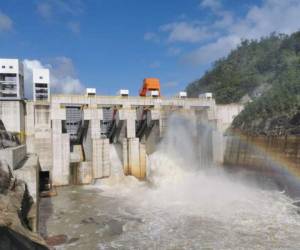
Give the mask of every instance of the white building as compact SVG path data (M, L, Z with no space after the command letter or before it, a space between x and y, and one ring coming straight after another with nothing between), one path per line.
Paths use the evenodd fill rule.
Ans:
M45 100L49 100L50 96L50 82L49 69L33 69L33 95L34 101Z
M17 59L0 59L0 99L23 99L24 97L24 75L23 64Z

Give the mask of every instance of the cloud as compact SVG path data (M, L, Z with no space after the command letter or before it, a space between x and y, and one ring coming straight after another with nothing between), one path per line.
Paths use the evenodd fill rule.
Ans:
M221 8L222 5L220 1L218 0L203 0L200 4L201 7L204 8L210 8L210 9L215 11Z
M287 0L283 1L279 0L264 0L260 6L254 5L250 8L244 17L234 19L231 13L225 10L219 1L205 0L201 2L201 7L209 8L214 14L216 18L215 22L211 24L207 24L207 29L217 32L222 29L222 33L213 41L202 45L198 48L184 56L183 60L186 62L198 65L199 64L208 64L219 58L227 55L232 49L236 48L242 39L258 39L273 32L280 33L290 34L299 30L300 26L300 20L299 16L300 10L300 0Z
M30 60L26 59L23 61L24 69L24 82L25 96L28 98L32 98L33 94L33 87L32 74L32 70L35 69L46 68L46 66L42 65L42 63L40 61L36 60Z
M37 11L41 16L42 17L47 19L55 17L62 16L68 14L73 16L77 16L83 13L84 11L84 5L82 0L46 0L42 2L38 2L36 6L37 7Z
M164 25L160 27L160 30L164 32L168 32L168 41L171 42L189 42L193 43L201 41L211 37L213 34L206 29L206 27L201 25L197 23L190 23L183 21L181 22L175 22Z
M253 6L248 12L245 18L235 23L235 25L228 32L239 34L238 35L243 38L258 38L262 36L266 36L272 32L291 34L291 33L299 30L300 26L300 21L299 17L300 9L300 0L287 0L283 1L277 0L265 0L263 6Z
M81 28L80 23L75 21L70 21L72 22L69 22L67 26L68 26L69 29L75 34L79 34L81 30Z
M49 3L45 2L41 3L41 2L37 4L37 11L39 15L45 19L50 20L53 16L52 4L51 6Z
M169 81L167 82L166 82L162 84L164 86L162 87L170 88L174 88L178 86L179 84L179 82L177 81Z
M26 59L23 61L24 67L24 74L25 94L27 98L32 98L32 70L36 68L49 68L50 72L50 85L52 93L64 93L68 94L75 93L82 93L85 87L81 82L76 76L76 74L73 63L71 59L66 57L57 57L49 61L49 63L45 64L38 60L34 60Z
M145 41L149 41L156 42L156 43L160 42L160 38L159 37L156 33L152 32L148 32L144 34L144 39Z
M3 31L8 31L12 30L13 26L13 22L11 18L2 12L0 10L0 32Z
M42 2L38 2L36 5L37 13L44 19L49 22L62 22L66 23L66 27L72 32L76 34L80 33L80 22L78 21L65 21L71 18L74 19L74 17L79 17L84 11L84 5L82 0L45 0Z
M158 68L162 65L161 64L159 61L156 61L152 62L149 66L149 67L155 69L153 68Z
M191 64L195 65L202 64L204 65L209 64L220 58L225 56L232 50L240 43L240 38L237 36L226 36L220 38L216 41L202 46L190 53L189 53L183 57L183 61L189 64Z
M180 54L182 50L180 48L176 47L169 47L167 51L168 55L172 56L176 56Z

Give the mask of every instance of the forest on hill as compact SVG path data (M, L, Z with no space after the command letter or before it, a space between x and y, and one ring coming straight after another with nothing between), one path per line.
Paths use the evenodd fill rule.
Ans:
M195 81L187 86L188 95L194 97L203 92L211 92L213 93L217 103L222 104L234 103L239 102L246 103L244 111L234 120L233 127L252 132L268 134L273 133L277 134L296 133L300 133L300 90L300 31L290 35L274 34L259 40L245 40L225 58L220 59L215 63L210 71L206 72L202 78Z

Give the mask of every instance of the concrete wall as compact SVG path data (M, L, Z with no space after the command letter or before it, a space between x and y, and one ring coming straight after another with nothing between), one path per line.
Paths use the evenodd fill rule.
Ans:
M35 119L34 114L35 116L34 109L34 104L32 101L28 101L26 102L25 111L25 127L27 151L29 153L34 153L35 151L34 143L35 133L35 125L34 123Z
M24 135L25 131L25 105L23 101L0 101L0 118L3 122L7 131L20 133Z
M53 120L52 123L52 142L53 160L52 177L52 181L54 185L65 185L69 184L70 172L70 138L69 134L63 134L62 131L62 121L60 120Z
M226 146L226 137L224 137L222 133L218 131L212 131L212 138L213 162L218 165L222 165L224 161L224 157Z
M0 150L0 160L3 160L7 162L12 169L16 169L20 164L23 159L25 159L26 155L26 145L18 145L20 146L6 148Z
M34 102L30 101L27 101L26 104L25 127L26 131L26 139L27 151L30 153L37 153L39 157L41 168L44 171L50 171L52 168L52 136L51 129L50 112L51 110L49 105L38 105Z
M43 132L43 136L39 136L38 138L34 138L34 151L39 157L40 164L42 171L50 171L52 170L53 162L53 154L52 149L53 151L52 142L52 135L50 130Z
M299 197L300 195L300 185L298 177L300 176L300 136L284 136L280 137L254 136L249 136L241 134L234 136L228 136L226 146L224 161L225 165L235 167L242 169L257 171L263 175L271 177L278 181L282 189L284 189L290 194Z
M240 104L230 104L228 105L216 105L216 115L215 119L217 120L217 127L218 131L225 132L230 126L235 117L243 110L244 106Z

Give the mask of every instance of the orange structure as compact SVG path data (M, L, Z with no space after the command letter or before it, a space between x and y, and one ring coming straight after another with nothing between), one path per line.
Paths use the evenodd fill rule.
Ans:
M160 96L160 84L159 79L155 78L145 78L143 82L143 86L141 90L140 91L140 96L146 96L148 91L158 91L158 96Z

